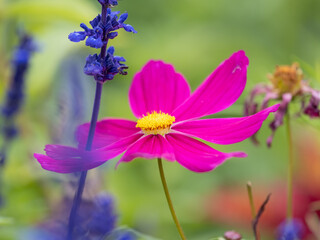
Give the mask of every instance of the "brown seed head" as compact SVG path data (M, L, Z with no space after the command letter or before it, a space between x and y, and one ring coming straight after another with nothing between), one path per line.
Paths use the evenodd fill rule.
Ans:
M270 74L268 77L272 83L274 88L279 94L290 93L294 96L295 95L299 92L301 88L301 84L303 77L303 73L298 63L294 63L290 66L291 65L285 65L277 66L273 75Z

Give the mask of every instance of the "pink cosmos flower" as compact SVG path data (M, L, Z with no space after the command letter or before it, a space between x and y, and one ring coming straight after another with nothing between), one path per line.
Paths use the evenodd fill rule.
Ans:
M212 170L229 158L234 157L244 158L246 154L242 152L223 153L194 138L198 138L210 142L223 145L236 143L248 138L258 131L270 112L275 112L280 105L275 105L253 115L245 117L233 118L199 119L202 117L222 111L234 103L245 89L248 61L244 51L238 51L226 60L191 94L189 85L181 74L176 72L172 65L159 61L150 61L135 75L129 91L129 99L131 108L138 121L109 118L99 121L97 125L92 146L95 150L88 152L84 151L89 128L88 123L79 126L76 133L79 144L78 149L64 146L52 145L47 145L45 150L47 155L35 154L36 158L44 169L55 172L66 173L82 171L96 167L124 152L119 162L128 162L139 157L148 159L163 158L169 161L176 161L187 169L196 172L204 172Z

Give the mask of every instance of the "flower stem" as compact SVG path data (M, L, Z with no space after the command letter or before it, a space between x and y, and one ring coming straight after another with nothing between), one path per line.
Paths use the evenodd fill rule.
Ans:
M252 217L254 219L256 216L256 212L253 199L252 189L252 185L250 181L247 184L247 189L250 205Z
M82 194L84 189L87 173L87 171L82 171L79 181L78 188L74 197L72 208L69 217L67 240L72 240L73 231L76 221L77 211L81 202ZM96 83L96 89L94 102L89 132L86 145L86 151L90 151L92 146L94 134L98 117L101 99L102 89L103 83L98 81ZM104 25L106 24L107 10L108 6L102 3L101 17L102 15L102 24ZM107 42L101 47L100 56L102 58L104 58L106 54ZM105 31L103 34L103 41L106 37Z
M252 223L254 224L255 218L256 220L257 215L254 204L253 196L252 191L252 185L250 181L247 184L247 191L249 199L251 211L252 217ZM260 240L260 233L257 224L256 225L253 225L254 235L256 240Z
M184 234L180 224L178 220L174 209L173 206L169 192L165 177L161 158L158 158L158 165L161 179L164 190L169 208L175 224L182 240L186 240L186 238Z
M78 188L74 198L72 207L69 218L68 229L67 240L72 240L73 231L75 224L77 213L77 211L81 202L82 194L84 189L87 173L87 171L82 171L81 174L79 181ZM96 90L94 103L92 115L88 137L86 145L86 150L89 151L91 150L93 139L99 112L102 89L102 87L103 83L97 81L96 86Z
M286 118L286 124L287 138L289 151L288 166L288 172L287 199L287 220L290 221L293 217L293 157L293 148L292 137L290 120L289 109L287 109Z

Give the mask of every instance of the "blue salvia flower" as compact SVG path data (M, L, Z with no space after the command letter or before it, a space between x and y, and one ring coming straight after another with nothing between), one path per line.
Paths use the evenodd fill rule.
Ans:
M28 68L29 62L31 55L36 49L35 45L31 37L25 34L21 39L20 45L17 48L15 52L12 60L13 76L9 90L8 90L4 105L3 105L1 110L3 117L11 117L17 113L21 106L24 95L24 80L26 72Z
M24 85L25 77L27 70L29 66L29 61L32 54L36 49L36 45L30 35L25 34L21 36L20 43L13 55L12 64L12 71L13 73L11 82L5 98L4 103L1 107L1 114L3 118L3 125L1 129L1 132L5 140L5 144L2 148L0 154L0 165L4 165L6 154L6 149L8 145L8 142L16 136L18 131L14 123L14 117L19 111L23 103L24 95Z
M116 74L127 75L126 69L128 69L128 68L125 64L121 63L127 61L122 57L112 55L114 54L114 46L113 48L112 46L108 48L106 56L103 60L96 54L87 56L86 64L84 68L84 72L85 74L94 76L95 80L103 82L106 80L112 80Z
M101 13L90 22L91 28L81 22L80 26L84 31L77 31L69 34L68 38L73 42L78 42L86 40L86 45L95 48L100 48L100 54L89 55L86 60L84 71L87 75L93 76L96 81L96 88L90 127L85 149L89 152L92 147L93 139L99 112L103 83L109 80L112 80L116 74L126 75L128 73L125 71L128 67L123 62L126 60L122 57L114 56L114 49L112 46L107 50L108 41L115 38L118 34L115 30L122 28L126 31L136 33L136 32L132 26L124 23L129 15L126 12L119 17L119 12L112 12L110 8L118 4L117 0L98 0L102 7L101 9ZM77 212L79 208L86 179L87 171L81 172L78 186L71 209L69 218L68 227L67 239L72 240L75 229L78 216ZM65 146L57 145L53 145L55 151L60 148L65 148ZM38 154L34 154L38 161L45 155ZM74 149L78 155L80 149ZM68 152L67 154L61 158L68 157ZM49 157L60 155L53 154Z
M278 236L277 240L298 240L302 239L304 233L304 229L303 225L301 221L297 219L293 219L291 220L287 220L280 225L278 229Z
M116 228L117 216L115 213L114 206L114 202L112 197L106 194L101 194L96 198L95 203L95 208L93 212L92 213L91 218L88 224L87 225L88 232L92 235L100 236L104 236L109 233Z
M130 32L137 33L131 25L123 23L128 19L128 13L124 13L119 16L120 12L111 10L110 7L118 5L117 0L98 0L103 5L108 6L105 18L105 22L102 22L102 18L100 14L91 21L90 22L91 28L81 22L80 27L85 31L76 31L68 35L69 40L75 42L85 41L86 45L95 48L101 48L107 45L108 41L118 36L117 30L123 28L125 31ZM84 69L84 73L88 75L94 76L95 80L104 83L105 81L112 80L116 74L127 75L126 69L129 68L124 64L125 60L123 57L114 56L114 48L110 46L105 56L101 57L100 54L89 55L86 60L86 63Z
M119 34L115 31L121 28L128 32L137 33L135 29L130 25L124 23L128 17L128 13L124 13L118 17L119 11L114 12L108 7L107 14L107 19L106 24L101 24L101 16L100 14L90 22L91 28L81 22L80 27L85 31L76 31L68 35L69 40L73 42L78 42L86 40L86 45L95 48L100 48L104 45L104 41L106 42L110 39L114 38ZM104 40L103 32L105 32L107 37Z
M113 236L116 231L118 217L114 205L114 200L112 196L105 193L101 193L93 200L83 200L81 204L81 208L79 209L73 236L75 240L76 239L86 240L105 239L104 237ZM38 236L40 233L44 240L50 239L59 240L65 240L66 232L67 231L66 226L65 217L66 211L63 211L56 216L51 217L51 219L35 229L33 231L29 231L30 239L35 239L34 236ZM70 205L70 199L63 204L67 207ZM128 235L125 231L118 236L126 236ZM134 238L120 238L123 239L136 239Z

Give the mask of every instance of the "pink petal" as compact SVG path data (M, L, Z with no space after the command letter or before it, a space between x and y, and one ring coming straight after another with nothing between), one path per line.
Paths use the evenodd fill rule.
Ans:
M120 160L118 164L121 162L128 162L134 159L139 157L149 159L160 158L164 158L170 161L174 161L174 156L172 147L170 145L163 136L158 134L159 135L148 135L140 139L131 146L125 153Z
M268 116L272 112L276 112L279 107L279 103L255 114L247 117L236 118L216 119L210 119L194 120L182 122L172 126L173 130L181 132L191 136L200 138L204 140L218 144L231 144L239 142L245 140L251 136L259 130L263 122Z
M161 111L165 113L170 113L190 96L190 87L182 75L176 72L172 65L159 61L155 61L151 60L142 69L142 70L135 75L129 91L129 99L131 108L134 114L138 118L140 118L147 113L150 113L154 111Z
M92 148L95 149L99 148L104 147L118 141L123 138L130 136L140 131L140 128L136 128L136 122L128 120L122 119L113 119L105 119L97 122ZM86 144L90 125L91 124L87 123L79 126L76 132L76 137L79 144L79 148L85 149Z
M102 164L107 160L100 151L86 151L79 149L65 146L55 145L47 145L45 149L47 155L39 154L35 153L34 156L45 170L61 173L68 173L84 171L93 168L97 167Z
M188 99L188 100L171 113L176 117L177 121L180 121L188 119L192 119L216 113L225 109L234 103L239 97L243 91L246 83L247 68L249 61L244 51L238 51L232 55L229 59L225 60L196 90Z
M101 165L105 162L115 157L123 152L131 145L144 135L142 134L135 134L128 137L122 139L106 147L98 149L99 150L85 151L86 150L71 147L58 145L46 145L45 150L47 155L39 154L35 153L34 156L45 170L61 173L68 173L84 171L97 167Z
M188 169L195 172L204 172L211 171L222 163L229 158L233 157L237 157L242 158L248 156L242 152L224 153L220 152L201 142L192 138L175 133L166 134L166 138L173 148L176 160L178 162L183 166Z
M98 149L102 152L105 159L111 159L117 156L122 153L130 147L130 146L135 144L135 142L140 141L138 140L144 136L145 135L139 133L122 139L112 144L105 147Z

